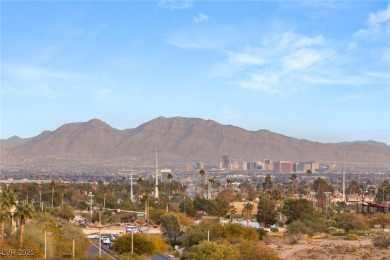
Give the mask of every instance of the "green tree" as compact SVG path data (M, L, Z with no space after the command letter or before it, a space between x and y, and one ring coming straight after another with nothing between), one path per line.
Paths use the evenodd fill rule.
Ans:
M390 215L385 213L377 212L375 212L370 218L370 223L373 225L380 225L384 232L385 227L390 224Z
M229 178L226 180L227 186L231 186L232 182L233 181Z
M266 189L267 191L272 183L272 179L270 175L268 174L265 178Z
M340 227L344 229L347 233L351 230L367 230L369 227L369 223L367 218L360 214L356 213L348 212L338 214L337 221Z
M152 255L155 251L155 246L153 243L146 235L137 233L138 234L133 234L133 250L135 254L142 255ZM113 250L118 253L121 254L131 252L132 244L132 237L131 239L132 234L128 233L130 234L127 234L117 238L113 246Z
M207 260L211 259L215 260L232 259L238 255L239 254L237 250L231 245L227 243L220 243L204 241L198 245L192 246L189 251L188 255L189 259L198 260Z
M218 193L217 198L224 200L230 203L236 201L236 194L233 188L232 187L228 187L222 190Z
M327 229L327 224L321 213L315 210L310 202L306 200L302 199L297 200L293 199L286 199L282 207L282 213L287 217L288 231L295 227L297 224L294 222L299 221L307 227L302 233L306 233L307 234L312 235L316 232L323 232Z
M257 222L261 224L264 227L274 224L277 222L278 212L277 213L276 201L272 199L268 196L264 195L259 197L258 210L256 216Z
M73 209L73 208L67 205L64 205L57 209L56 215L60 218L62 219L66 219L64 220L68 221L74 218Z
M180 212L182 212L189 216L193 218L197 218L198 216L198 214L195 208L194 209L194 204L192 200L192 199L187 198L179 204L179 208Z
M254 204L253 204L249 202L245 203L244 202L242 212L244 216L244 217L248 224L249 225L250 220L251 220L253 208L254 208Z
M317 206L323 209L324 209L326 205L326 196L324 192L329 192L333 193L334 192L334 188L325 180L320 177L314 181L312 186L313 186L314 191L317 193L316 197L318 202Z
M160 219L161 226L163 233L165 233L171 243L175 242L177 237L178 236L181 229L181 224L179 219L176 214L172 213L168 213L163 215L162 215Z
M15 217L19 219L19 236L19 240L21 246L23 243L23 239L24 227L27 221L27 220L31 219L35 217L35 211L32 205L30 204L26 201L22 201L22 202L17 204L17 210L15 213Z

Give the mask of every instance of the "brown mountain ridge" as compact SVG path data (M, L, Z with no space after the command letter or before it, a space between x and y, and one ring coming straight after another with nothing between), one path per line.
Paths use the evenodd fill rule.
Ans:
M87 162L92 163L120 161L127 161L130 165L135 162L146 161L153 162L155 157L155 149L158 149L159 162L193 162L197 160L213 163L220 162L223 154L229 155L232 160L262 160L266 158L274 160L305 161L313 160L321 162L344 162L362 164L374 164L387 165L390 157L390 146L385 144L373 141L362 141L338 143L322 143L293 138L265 130L250 131L231 125L223 125L211 120L192 118L175 117L169 118L159 117L132 129L119 130L112 127L98 119L93 119L87 122L82 122L65 124L53 131L45 131L25 142L18 140L17 145L4 146L5 140L1 140L1 148L2 162L6 164L19 158L28 158L33 162L35 158L58 159L71 159L75 162Z

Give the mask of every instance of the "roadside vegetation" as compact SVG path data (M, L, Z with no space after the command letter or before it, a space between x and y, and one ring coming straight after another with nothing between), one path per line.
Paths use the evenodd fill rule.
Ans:
M335 191L334 187L322 178L311 180L311 173L307 172L305 178L299 182L296 174L291 174L289 185L281 186L274 182L271 175L265 176L263 182L256 186L246 181L234 186L231 180L223 182L209 178L206 172L200 170L196 189L198 196L190 198L187 193L187 187L175 180L173 174L165 182L159 184L159 199L153 198L154 183L140 178L134 183L134 201L129 197L130 183L66 183L53 181L46 184L24 184L10 185L0 192L0 248L4 250L15 249L29 249L33 252L32 258L43 259L46 251L47 258L68 256L75 250L76 259L89 259L90 243L80 229L86 225L93 225L98 221L105 225L127 223L147 227L158 227L161 231L161 235L140 234L126 234L116 239L110 251L118 259L145 259L157 253L168 253L184 259L279 259L278 249L284 245L295 246L308 239L333 238L341 237L347 241L360 241L362 237L370 237L373 248L384 249L390 247L390 235L386 230L390 224L390 214L375 212L368 214L356 213L356 204L351 206L343 202L331 202L327 196ZM72 221L76 214L85 217L87 222L76 226ZM386 198L390 192L390 184L385 181L382 185L382 197ZM148 212L147 218L140 218L129 211L140 212ZM358 189L360 184L351 182L347 190L351 191ZM93 198L92 209L90 202L92 194ZM73 241L77 246L73 250Z

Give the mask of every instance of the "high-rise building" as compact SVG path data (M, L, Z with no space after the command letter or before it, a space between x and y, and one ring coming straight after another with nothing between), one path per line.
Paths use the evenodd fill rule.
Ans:
M223 168L228 169L229 169L230 161L230 159L228 155L223 155L222 158L223 164Z
M204 162L197 162L196 164L196 168L197 170L204 169Z
M300 172L304 173L308 170L311 170L312 173L317 172L317 171L319 168L319 163L314 161L309 161L311 162L299 162L296 164L296 168L295 170L296 172Z
M264 159L263 168L263 170L268 171L273 171L274 168L271 160L269 159Z
M248 170L248 167L246 166L248 166L246 161L243 161L242 166L242 170L244 171Z
M273 163L274 167L274 173L290 173L294 171L294 164L293 162L283 161L277 161Z

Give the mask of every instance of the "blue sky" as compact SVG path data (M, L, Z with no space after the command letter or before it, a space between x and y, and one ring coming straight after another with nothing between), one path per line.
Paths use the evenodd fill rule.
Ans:
M171 117L178 116L211 119L223 124L235 125L248 130L265 129L289 136L321 142L336 142L360 140L374 140L390 144L390 1L167 1L1 1L1 139L17 135L24 138L37 135L45 130L54 130L65 123L87 121L96 117L118 129L132 128L160 116Z

